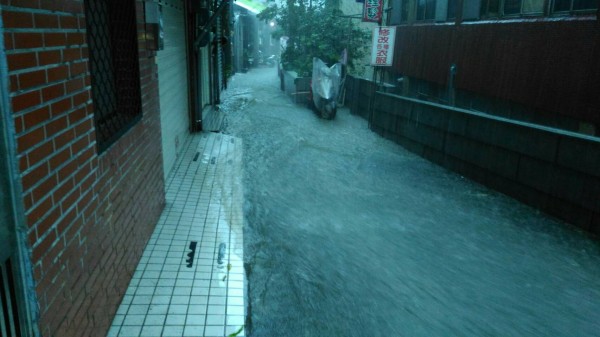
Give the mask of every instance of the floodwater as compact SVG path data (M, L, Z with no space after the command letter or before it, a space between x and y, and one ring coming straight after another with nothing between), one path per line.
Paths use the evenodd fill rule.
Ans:
M366 121L341 108L335 120L322 120L304 106L294 104L280 90L275 68L263 68L236 75L224 95L221 109L226 115L226 133L244 138L244 148L246 205L245 250L249 304L246 330L250 336L358 336L600 336L600 243L576 229L416 156L369 131Z

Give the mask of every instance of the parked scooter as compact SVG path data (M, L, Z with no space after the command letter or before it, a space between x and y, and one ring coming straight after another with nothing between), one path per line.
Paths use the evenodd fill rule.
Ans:
M265 60L265 64L268 66L272 67L276 65L277 63L277 56L275 55L271 55Z
M335 63L332 67L328 67L323 61L317 58L313 58L313 69L311 85L311 90L312 102L318 114L325 119L331 119L335 118L337 110L337 100L340 89L342 66L340 63Z

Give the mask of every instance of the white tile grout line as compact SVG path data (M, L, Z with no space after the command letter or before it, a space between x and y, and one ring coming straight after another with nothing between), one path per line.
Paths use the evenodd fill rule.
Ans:
M235 332L243 325L245 319L243 253L243 230L241 170L241 139L219 134L205 133L191 136L173 171L169 176L166 191L167 204L143 254L107 337L195 336L218 337ZM191 241L198 241L191 270L183 269ZM227 244L224 260L228 263L217 269L215 264L221 242ZM192 161L197 152L203 154L197 161ZM192 324L201 319L202 325Z

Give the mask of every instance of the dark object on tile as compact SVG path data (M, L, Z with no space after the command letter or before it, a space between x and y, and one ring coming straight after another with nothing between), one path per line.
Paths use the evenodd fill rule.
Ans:
M225 243L221 243L219 246L218 258L217 261L219 265L222 265L224 263L223 261L225 254L226 249L226 245Z
M197 243L196 241L191 241L189 247L189 249L192 251L187 254L188 258L186 260L186 266L189 268L191 268L193 264L193 261L196 249Z

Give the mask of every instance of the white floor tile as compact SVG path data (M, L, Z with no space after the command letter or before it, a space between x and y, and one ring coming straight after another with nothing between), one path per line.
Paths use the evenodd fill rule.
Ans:
M144 325L156 325L163 326L165 323L166 315L162 314L164 315L147 315L145 320Z
M185 326L183 336L187 337L191 337L204 336L204 326L201 326L192 325L188 326Z
M206 315L196 314L188 314L186 318L186 325L205 325L206 319Z
M207 315L206 318L206 325L216 325L223 326L225 323L225 315Z
M170 306L166 305L161 304L159 305L151 304L148 313L149 315L160 314L167 314L169 307Z
M188 314L199 314L203 315L207 314L207 304L192 304L194 305L190 305L188 309Z
M132 326L130 325L139 326L143 325L146 316L144 313L143 315L137 314L131 315L127 314L124 318L122 325L127 326Z
M120 330L118 336L121 337L139 337L141 332L142 327L140 326L122 326Z
M162 335L163 326L147 326L147 325L142 327L141 334L140 336L145 337L161 337Z
M183 324L182 326L165 326L162 333L162 337L179 337L183 336L184 328Z
M184 314L169 314L166 316L166 320L165 325L185 325L186 317L186 315Z
M242 142L229 136L214 134L199 134L191 137L186 149L166 183L166 205L132 280L107 337L165 336L223 337L224 332L233 333L244 324L244 292L245 282L243 266L243 217L230 214L242 214L243 195L241 187L241 174ZM198 242L192 267L188 269L185 261L189 252L189 244L192 240ZM217 264L220 243L226 243L224 263ZM200 161L191 161L197 151L201 152ZM228 191L225 186L238 186Z
M148 313L149 305L141 305L133 304L129 306L129 309L127 313L129 315L133 315L137 314L140 315L144 315Z
M172 296L171 300L171 304L174 305L179 304L188 305L190 300L190 296Z

